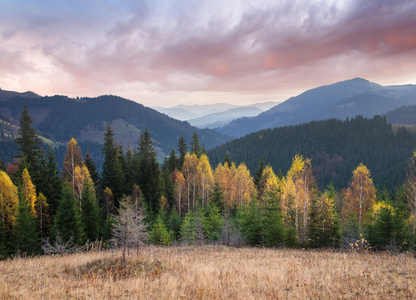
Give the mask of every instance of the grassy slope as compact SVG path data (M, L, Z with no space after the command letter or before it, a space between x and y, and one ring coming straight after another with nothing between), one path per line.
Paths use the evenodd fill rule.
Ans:
M126 274L126 267L104 272L88 272L88 264L97 266L99 260L113 260L120 256L121 252L93 252L62 256L42 256L34 258L0 261L0 299L107 299L111 298L126 299L324 299L414 299L416 295L416 260L409 255L369 254L346 253L323 251L284 250L249 248L228 248L220 246L215 248L206 246L202 247L143 248L138 254L134 253L129 259L129 265L140 266L136 274L122 278L118 274Z

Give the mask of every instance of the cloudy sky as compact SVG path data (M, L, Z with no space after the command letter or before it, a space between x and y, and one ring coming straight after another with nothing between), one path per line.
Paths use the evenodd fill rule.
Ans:
M330 0L326 1L300 0L205 0L126 0L0 0L0 88L7 90L24 91L31 90L42 95L96 96L104 94L114 94L134 100L148 106L171 106L179 103L198 104L221 102L248 104L256 102L281 101L314 87L360 76L383 85L416 83L416 0Z

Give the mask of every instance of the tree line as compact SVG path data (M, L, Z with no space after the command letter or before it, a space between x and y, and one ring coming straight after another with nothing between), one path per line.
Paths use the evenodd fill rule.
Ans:
M405 179L393 193L383 189L376 189L369 169L362 163L358 164L351 174L348 187L338 190L331 184L325 187L319 185L312 159L299 154L293 156L286 174L276 172L261 159L253 176L244 162L235 164L228 151L214 169L195 132L189 147L182 135L178 142L177 153L174 148L159 165L149 131L142 131L136 147L128 146L126 150L115 141L111 126L107 124L102 152L103 166L100 173L88 150L84 158L80 147L74 137L68 142L61 172L59 172L53 150L44 151L26 107L21 116L18 143L20 155L0 171L0 257L69 251L85 248L88 243L98 241L106 247L115 246L127 249L149 243L160 245L217 243L232 246L298 247L391 250L398 251L415 250L416 215L416 152L409 158Z

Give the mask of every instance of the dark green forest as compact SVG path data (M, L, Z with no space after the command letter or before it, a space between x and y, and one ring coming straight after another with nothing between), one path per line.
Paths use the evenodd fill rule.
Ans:
M245 162L248 168L253 172L258 168L260 158L264 160L266 164L270 164L274 170L280 170L285 174L289 169L292 159L296 154L300 154L313 160L314 171L320 186L324 188L331 183L338 189L346 187L353 171L360 162L364 163L371 171L376 186L380 189L386 188L391 192L403 181L408 160L416 146L416 134L408 131L403 128L394 133L392 129L392 125L387 122L385 118L378 116L369 119L358 116L344 121L334 119L319 121L315 121L299 125L262 130L245 136L208 151L208 155L213 166L224 160L227 150L235 163Z

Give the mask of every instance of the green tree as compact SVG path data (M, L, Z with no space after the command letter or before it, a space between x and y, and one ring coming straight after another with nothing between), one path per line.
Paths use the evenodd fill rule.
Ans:
M86 154L85 156L84 163L86 167L87 167L90 174L92 180L96 189L99 189L100 182L100 178L99 174L97 170L97 167L94 161L91 156L89 149L88 149Z
M230 152L228 151L226 151L224 159L224 164L227 163L229 167L232 165L232 161L231 159Z
M243 235L244 239L248 245L252 246L261 245L263 241L261 221L261 215L258 203L254 198L248 206L241 207L238 213L239 224Z
M181 243L187 245L199 245L204 243L205 238L203 230L203 215L200 213L196 213L189 211L185 216L181 228Z
M312 198L309 216L308 229L308 245L314 248L328 247L339 248L341 241L341 236L340 219L334 205L334 199L335 195L329 191L325 191L321 196Z
M64 242L72 241L72 245L82 245L84 241L84 232L79 208L76 200L73 194L72 188L70 187L68 183L65 183L63 187L61 200L59 204L57 212L54 218L53 230L55 235L55 237L60 236Z
M205 233L207 239L212 242L217 243L221 236L221 232L223 223L223 220L218 207L214 204L211 204L208 208L208 214L205 219L204 225L204 229Z
M111 190L114 197L115 202L115 206L118 207L118 202L122 195L124 187L124 176L119 159L119 153L118 149L115 145L114 137L114 133L108 122L107 124L106 131L104 137L104 144L102 152L104 156L104 160L102 170L102 187L105 189L107 186Z
M161 206L161 199L163 188L163 180L160 167L157 161L157 157L153 146L149 131L147 129L140 134L139 146L138 161L139 165L137 181L136 182L140 187L147 207L152 219L159 214Z
M179 159L178 164L178 168L181 172L183 164L185 160L185 158L187 151L188 148L185 140L182 134L178 142Z
M19 137L15 140L18 145L18 149L20 152L20 157L24 157L26 162L28 166L28 170L34 179L35 184L40 179L37 172L37 168L39 161L39 154L41 150L41 146L42 142L35 130L31 125L33 121L29 114L27 105L25 103L24 109L21 113L20 123L20 127L18 131Z
M200 145L199 138L196 132L195 131L192 138L190 150L191 154L197 154L195 155L199 158L202 153L202 151Z
M82 196L81 206L82 210L81 216L85 234L85 237L90 241L96 241L99 237L99 229L101 221L100 218L100 214L97 200L94 194L93 188L88 184L87 184L83 191Z
M166 221L167 229L168 227L169 232L173 233L172 239L177 240L180 238L180 233L181 229L182 221L177 210L174 208L172 208L170 213Z
M155 223L153 224L151 232L149 238L150 242L153 244L164 246L169 246L172 242L172 237L170 233L168 231L165 225L161 216L159 215L157 218Z
M14 226L14 245L18 254L28 255L32 255L40 253L40 241L39 234L36 229L36 223L35 219L31 213L30 208L24 200L20 200L19 203L19 207L18 212Z
M262 206L262 210L261 221L264 243L265 246L272 247L277 247L283 243L284 232L283 223L281 215L279 203L279 199L275 197L267 197L266 203Z

